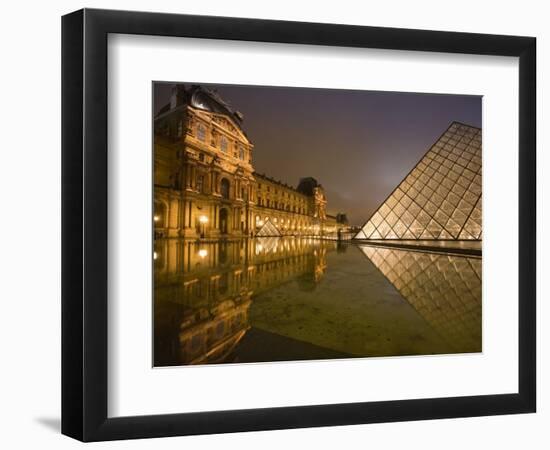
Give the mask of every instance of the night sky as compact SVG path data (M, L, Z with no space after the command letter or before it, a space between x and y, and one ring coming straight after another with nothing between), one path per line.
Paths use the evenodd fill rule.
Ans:
M362 225L454 120L481 128L481 96L446 95L300 88L217 85L205 85L218 91L219 95L235 109L244 114L243 128L254 145L252 165L258 171L295 187L301 177L313 176L323 185L328 200L327 213L346 212L351 225ZM169 101L171 85L156 83L154 101L155 112Z

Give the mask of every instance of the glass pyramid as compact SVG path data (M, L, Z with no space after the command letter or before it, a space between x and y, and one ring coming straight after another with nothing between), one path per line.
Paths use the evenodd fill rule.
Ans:
M481 280L482 270L481 258L462 257L443 254L410 251L368 246L360 246L361 250L436 332L451 346L461 352L480 352L482 328Z
M445 240L481 240L482 230L482 188L481 129L456 122L453 122L449 127L405 178L390 195L366 223L354 239Z
M281 236L280 232L275 225L268 220L264 223L264 225L257 231L256 236L260 237Z

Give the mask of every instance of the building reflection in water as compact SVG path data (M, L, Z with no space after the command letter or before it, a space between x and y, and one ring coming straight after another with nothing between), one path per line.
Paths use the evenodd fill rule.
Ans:
M447 343L459 352L481 352L481 322L482 318L481 297L481 258L456 256L445 254L420 252L369 246L361 246L361 250L396 288L399 292Z
M310 238L292 238L266 237L266 238L205 242L167 239L156 241L154 250L155 284L155 365L196 364L230 362L232 352L250 327L248 314L253 296L296 278L304 289L313 289L322 277L327 266L326 253L336 248L336 242Z
M481 352L481 258L341 243L311 238L266 237L233 241L222 240L207 242L171 239L157 240L154 248L155 286L154 326L155 332L155 366L257 361L447 353ZM270 359L277 346L277 359ZM266 335L272 344L265 344Z

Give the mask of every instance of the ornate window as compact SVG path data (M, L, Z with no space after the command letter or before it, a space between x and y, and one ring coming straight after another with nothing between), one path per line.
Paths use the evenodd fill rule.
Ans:
M196 181L196 188L198 192L203 193L204 191L204 176L202 175L198 175Z
M198 124L197 129L197 136L199 140L204 141L205 141L206 137L206 129L204 125L202 124Z
M245 152L243 147L241 146L239 146L239 159L244 160L245 158Z
M230 185L229 180L228 180L225 178L224 177L221 181L220 186L220 192L223 198L229 199Z
M220 145L222 152L227 153L228 147L228 142L226 137L225 136L221 136L220 143Z

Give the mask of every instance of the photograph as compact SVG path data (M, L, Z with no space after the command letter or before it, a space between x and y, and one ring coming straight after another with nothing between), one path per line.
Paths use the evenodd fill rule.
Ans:
M188 2L131 0L31 1L5 3L2 26L3 173L3 225L2 334L1 449L81 449L88 443L95 449L213 450L354 449L488 450L549 449L550 391L540 386L550 373L550 310L544 299L550 296L550 242L544 231L550 223L550 184L543 175L550 170L550 128L537 120L550 106L550 55L550 26L544 3L530 0L508 4L464 0L460 4L430 1L357 2L235 1Z
M240 85L216 85L185 80L152 82L153 176L152 222L153 306L153 367L453 354L482 353L482 96L466 95Z

